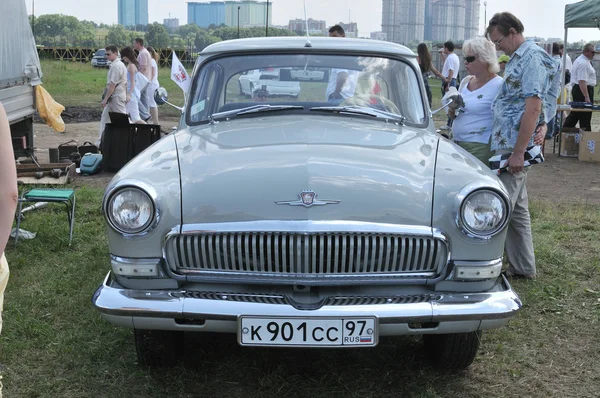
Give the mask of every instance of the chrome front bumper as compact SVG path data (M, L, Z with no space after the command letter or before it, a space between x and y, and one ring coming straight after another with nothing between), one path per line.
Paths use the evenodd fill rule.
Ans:
M111 324L132 328L143 329L196 331L236 333L238 317L242 315L258 315L266 317L326 317L341 318L349 316L374 316L378 319L380 335L436 334L445 333L460 333L502 327L511 319L522 306L520 299L503 276L493 291L482 293L450 293L436 292L436 297L426 302L398 303L366 305L326 305L314 310L299 310L290 305L275 304L259 302L245 302L187 297L182 297L181 291L165 291L124 289L115 282L109 273L102 284L93 295L92 303Z

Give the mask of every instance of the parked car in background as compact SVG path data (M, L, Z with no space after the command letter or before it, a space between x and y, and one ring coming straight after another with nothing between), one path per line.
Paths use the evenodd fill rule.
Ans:
M325 75L324 71L313 70L299 69L294 69L290 72L292 77L302 81L317 81L323 79Z
M277 96L283 96L298 97L300 90L300 83L297 81L280 81L280 69L274 68L262 68L253 70L246 72L239 77L239 86L240 94L255 97L257 91L261 91L260 95Z
M93 67L108 67L110 66L110 62L106 57L106 50L104 49L98 49L94 54L92 58L91 63Z
M106 50L104 49L98 49L94 54L92 58L91 63L93 67L103 67L107 68L110 67L111 63L106 57ZM121 58L119 52L118 56L119 60Z
M224 41L206 47L197 60L178 131L165 137L134 158L108 184L102 204L106 219L111 269L93 296L93 304L110 323L133 329L139 364L148 365L174 363L182 353L185 332L230 332L241 346L316 348L366 348L376 346L383 336L421 336L434 364L448 370L468 367L475 358L483 330L505 326L521 307L521 301L501 272L505 235L511 207L506 190L495 174L463 149L437 134L415 54L404 46L389 42L344 38L313 38L309 47L303 37L272 37ZM254 81L292 97L302 91L302 100L270 95L260 98L239 96L237 89L252 94ZM335 88L340 71L355 83L341 88L345 98L328 99L326 93ZM304 81L290 72L299 68L322 73L323 81Z

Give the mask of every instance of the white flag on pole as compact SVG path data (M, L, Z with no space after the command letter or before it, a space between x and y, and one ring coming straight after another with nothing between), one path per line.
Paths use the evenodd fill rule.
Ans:
M188 73L182 64L177 57L175 52L172 53L171 79L183 90L186 95L191 83L191 79Z

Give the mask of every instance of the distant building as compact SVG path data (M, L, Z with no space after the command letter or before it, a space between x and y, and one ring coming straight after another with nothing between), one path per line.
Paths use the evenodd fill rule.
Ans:
M214 1L210 2L204 2L200 3L188 2L188 25L193 23L201 27L208 28L211 24L218 26L225 23L225 2L221 1Z
M358 32L357 23L355 22L351 22L347 23L339 22L338 24L343 28L345 32L345 36L349 38L357 38L358 36Z
M193 23L201 27L207 27L211 25L219 26L223 24L229 26L237 26L239 21L240 26L244 27L261 26L265 26L267 14L266 5L266 1L260 1L246 0L242 1L222 1L200 2L188 2L187 24ZM269 25L272 25L272 10L273 2L269 1Z
M465 22L464 39L466 40L474 38L479 35L480 15L480 8L481 4L480 0L466 0L465 15Z
M148 15L148 0L118 0L118 22L119 24L127 27L139 25L147 25L149 20Z
M328 27L325 20L316 20L309 18L307 22L303 19L298 19L290 20L288 24L288 29L291 31L297 32L301 34L306 34L306 25L308 21L308 28L310 34L326 34L328 31Z
M397 43L406 44L412 41L418 41L420 42L424 40L425 10L426 0L383 0L382 19L382 32L387 35L387 40Z
M180 27L178 18L169 18L163 20L163 24L167 30L171 30L172 31L177 29Z
M465 35L466 0L431 0L431 41L444 41L448 40L457 41L464 41Z
M387 34L383 32L379 31L377 32L372 32L370 33L370 37L372 40L376 40L387 41Z

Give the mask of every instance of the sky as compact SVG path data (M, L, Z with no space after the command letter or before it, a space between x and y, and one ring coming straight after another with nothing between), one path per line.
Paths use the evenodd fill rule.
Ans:
M577 2L577 0L487 0L487 7L481 0L480 30L483 34L485 12L488 21L495 12L510 11L524 23L526 36L536 36L546 38L564 38L564 5ZM305 0L308 18L324 20L329 26L339 22L357 22L360 36L368 36L370 32L381 31L381 18L382 0ZM34 3L36 15L56 13L75 16L79 19L112 24L117 23L117 0L25 0L30 14ZM149 20L162 23L164 18L179 18L181 24L187 23L187 0L149 0ZM274 0L273 5L273 25L287 25L288 20L304 17L303 0ZM600 30L595 28L587 29L569 29L568 42L600 40Z

